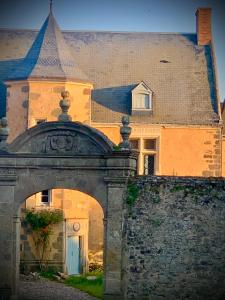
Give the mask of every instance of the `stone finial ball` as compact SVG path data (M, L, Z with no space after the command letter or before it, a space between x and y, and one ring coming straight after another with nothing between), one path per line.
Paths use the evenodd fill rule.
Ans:
M1 123L2 127L7 127L8 123L8 121L6 117L4 117L1 119Z
M123 116L122 119L122 124L125 125L129 125L129 116Z
M63 99L68 98L70 94L69 93L68 91L65 91L61 92L61 95Z

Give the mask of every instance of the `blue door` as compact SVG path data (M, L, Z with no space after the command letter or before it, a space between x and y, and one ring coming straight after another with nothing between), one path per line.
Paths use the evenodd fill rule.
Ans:
M80 272L80 249L79 240L79 236L69 236L67 239L67 269L68 275L79 274Z

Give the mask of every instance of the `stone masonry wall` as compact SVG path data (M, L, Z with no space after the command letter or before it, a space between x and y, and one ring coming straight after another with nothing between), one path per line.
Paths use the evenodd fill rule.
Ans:
M125 212L123 277L126 299L151 300L165 299L170 300L178 299L203 300L225 299L225 181L221 179L216 180L196 178L158 177L138 177L128 184L126 199L134 204L128 204Z

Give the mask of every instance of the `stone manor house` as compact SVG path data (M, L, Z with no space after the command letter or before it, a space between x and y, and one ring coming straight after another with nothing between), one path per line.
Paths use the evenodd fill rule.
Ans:
M223 128L217 84L216 62L211 31L211 8L199 8L196 13L196 33L109 32L93 31L61 31L51 10L40 31L0 29L0 117L7 116L10 130L9 141L13 140L27 129L40 123L57 120L60 110L58 103L61 98L61 92L68 91L71 105L69 112L73 121L78 121L95 128L102 132L117 145L121 142L120 129L122 116L129 116L132 129L131 140L134 149L139 150L138 175L202 176L207 177L220 177L225 175ZM97 201L90 196L78 191L57 189L41 191L25 200L23 208L63 208L65 221L56 228L52 241L49 257L51 264L59 267L70 274L76 274L86 270L90 261L101 263L103 244L103 212ZM31 237L23 227L21 233L21 262L32 266L37 262Z

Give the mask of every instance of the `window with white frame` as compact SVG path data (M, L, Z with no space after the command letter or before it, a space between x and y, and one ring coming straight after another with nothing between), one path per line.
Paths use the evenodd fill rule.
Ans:
M132 112L139 111L151 111L152 109L152 92L148 86L143 82L142 82L132 90Z
M132 109L137 110L142 110L151 109L150 100L150 96L149 94L139 93L140 94L136 94L133 101L133 105Z
M43 190L41 193L41 200L40 198L41 202L41 205L50 205L51 199L51 190Z
M130 139L131 144L133 149L139 151L138 164L138 174L141 175L155 175L156 173L158 158L158 138L134 138L134 137Z

